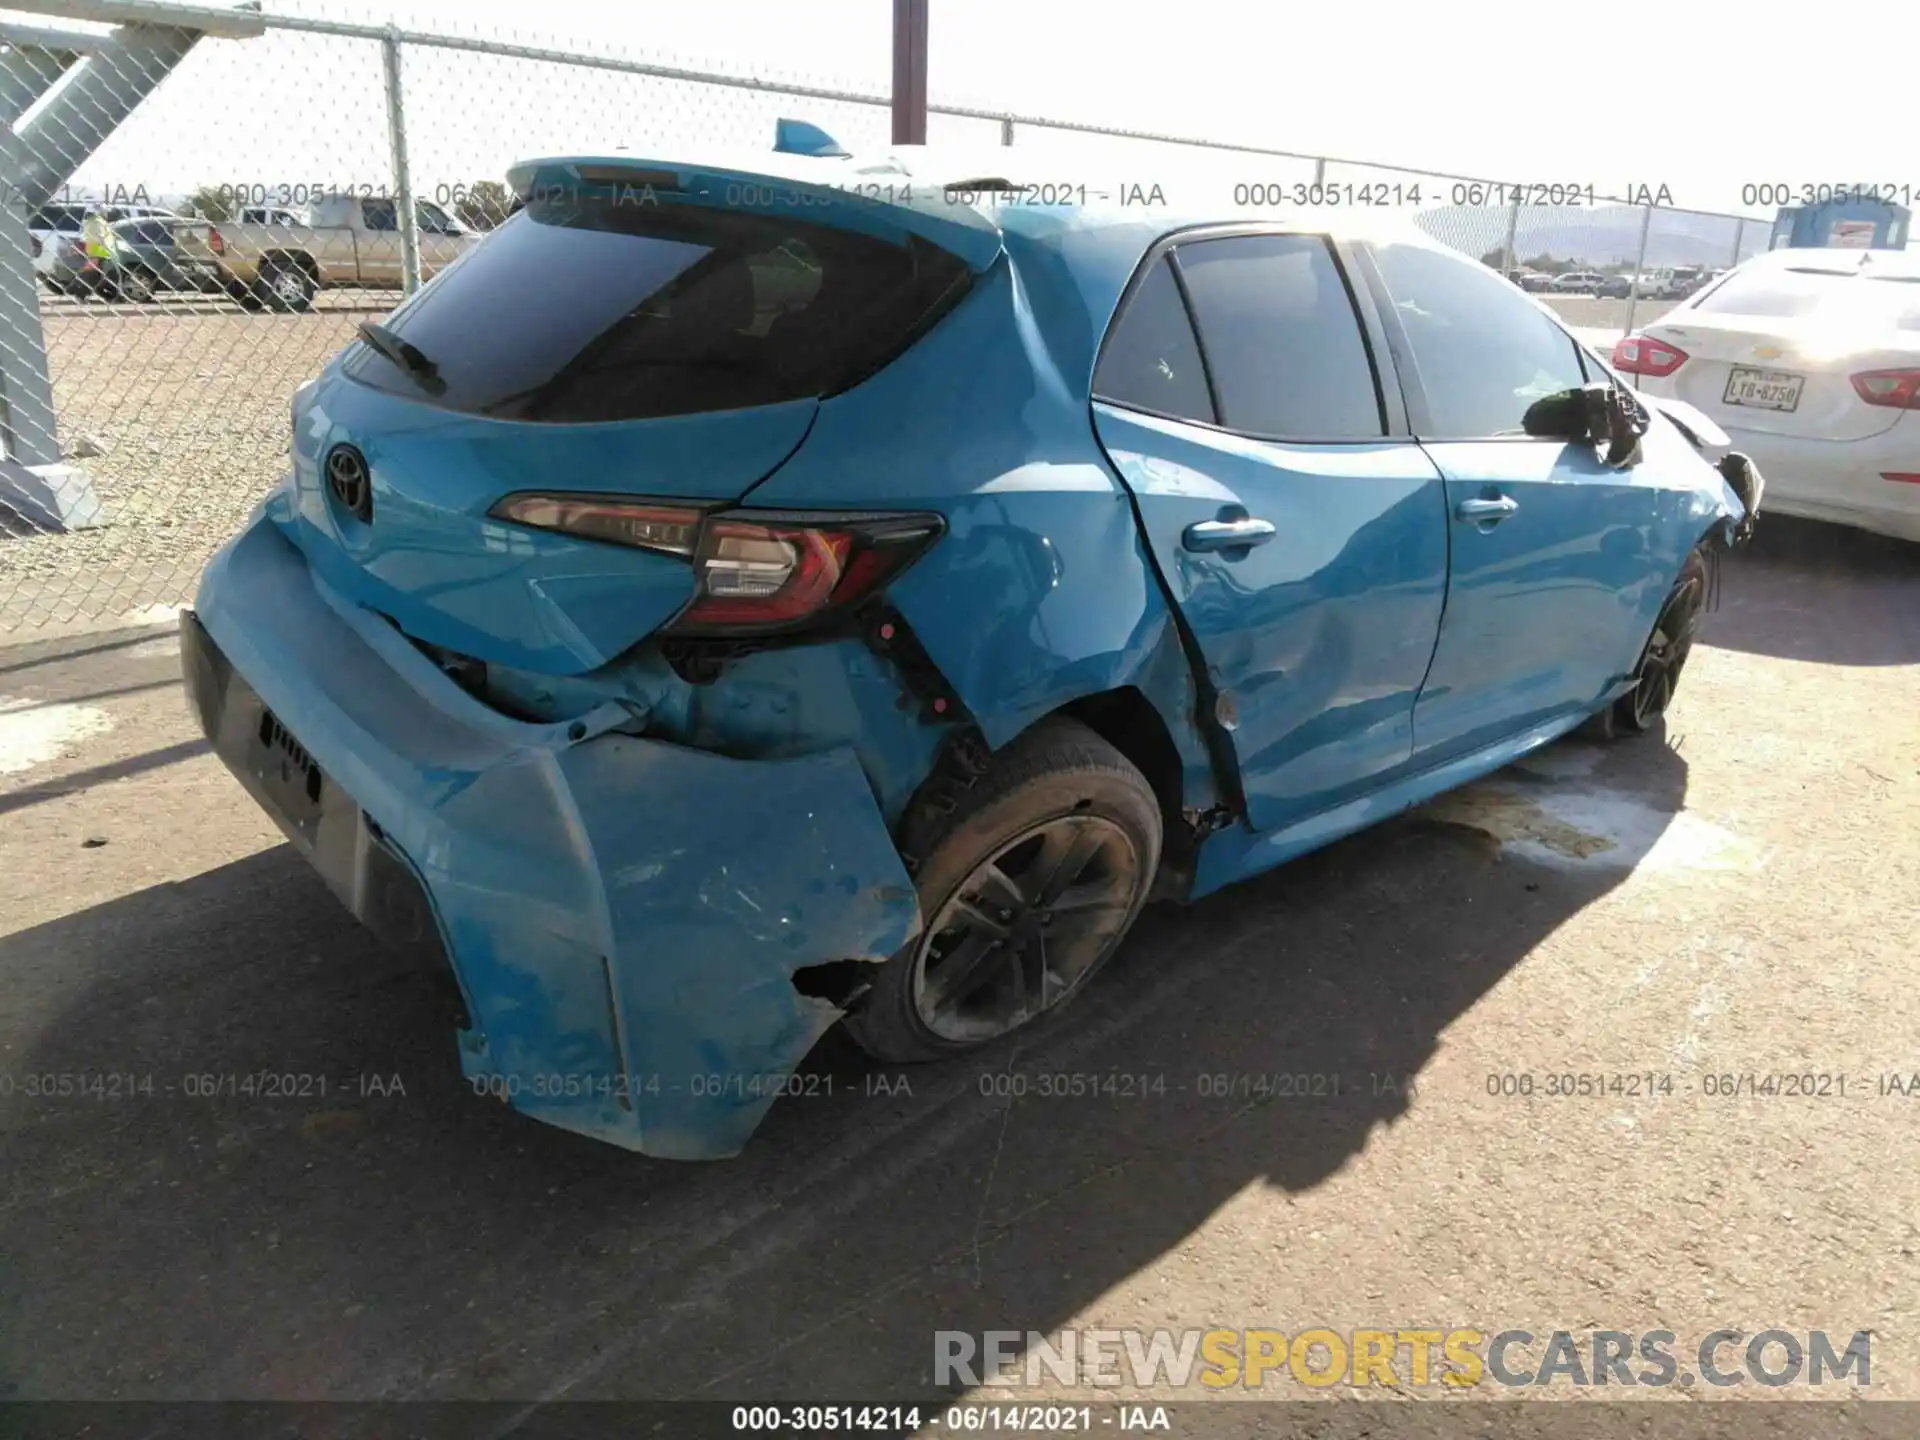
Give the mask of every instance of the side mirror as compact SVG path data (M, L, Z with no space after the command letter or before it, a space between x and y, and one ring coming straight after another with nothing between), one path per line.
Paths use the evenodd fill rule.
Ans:
M1594 382L1543 397L1530 406L1522 420L1523 431L1530 436L1593 444L1602 454L1603 463L1613 468L1628 468L1641 460L1640 438L1650 429L1651 418L1629 393L1605 382Z

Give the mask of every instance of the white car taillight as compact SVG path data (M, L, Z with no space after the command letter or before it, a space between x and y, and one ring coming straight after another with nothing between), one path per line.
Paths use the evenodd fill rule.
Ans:
M1627 336L1616 342L1612 354L1612 362L1615 368L1627 373L1656 378L1669 377L1691 358L1676 346L1644 336Z
M1855 373L1850 378L1853 388L1863 401L1872 406L1907 409L1920 409L1920 369L1896 369Z

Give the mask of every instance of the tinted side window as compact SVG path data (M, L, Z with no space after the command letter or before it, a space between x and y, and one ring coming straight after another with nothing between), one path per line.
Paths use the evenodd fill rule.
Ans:
M397 209L393 201L368 199L363 202L362 214L364 228L369 231L394 231L397 227Z
M1386 432L1374 374L1350 294L1324 238L1310 235L1256 235L1193 242L1176 250L1177 262L1191 298L1196 322L1224 425L1260 435L1301 440L1345 440L1378 438Z
M1094 381L1095 396L1164 415L1215 423L1215 415L1198 346L1185 305L1172 274L1168 259L1159 258L1129 298L1108 339Z
M1406 333L1431 415L1427 433L1436 438L1475 438L1523 434L1522 417L1535 399L1586 383L1575 342L1522 295L1469 261L1417 245L1382 243L1373 250L1399 320Z

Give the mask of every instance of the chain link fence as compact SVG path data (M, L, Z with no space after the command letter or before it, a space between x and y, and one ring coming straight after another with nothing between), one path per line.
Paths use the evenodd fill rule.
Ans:
M0 209L0 381L6 455L0 475L0 632L123 617L189 601L203 563L279 479L287 459L289 397L352 338L505 218L507 166L532 154L617 153L675 156L723 146L767 150L778 118L805 117L852 149L885 148L891 131L887 96L849 88L677 70L613 55L560 52L473 36L424 36L376 26L236 13L204 34L140 23L90 35L0 24L5 203ZM1671 304L1635 279L1668 283L1678 267L1724 268L1767 245L1767 222L1627 204L1572 187L1529 187L1279 152L1225 140L1140 134L1044 117L934 106L929 143L1020 154L1020 179L1173 212L1248 209L1394 212L1547 295L1571 324L1604 341Z

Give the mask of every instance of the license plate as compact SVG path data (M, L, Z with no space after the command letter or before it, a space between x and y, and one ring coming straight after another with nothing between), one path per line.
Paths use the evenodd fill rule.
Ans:
M273 713L262 707L258 725L249 745L249 765L271 801L292 824L305 831L318 821L326 780L319 767Z
M1805 378L1793 373L1734 366L1731 370L1723 399L1726 404L1788 412L1796 410Z

